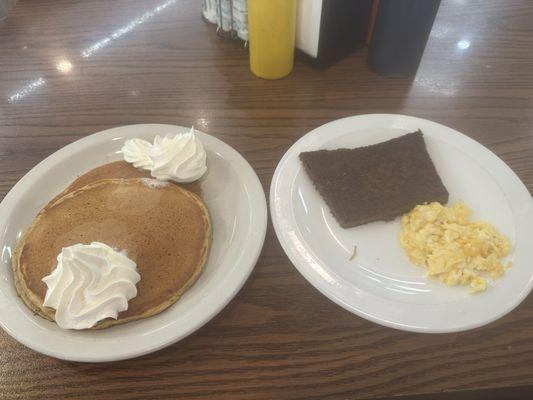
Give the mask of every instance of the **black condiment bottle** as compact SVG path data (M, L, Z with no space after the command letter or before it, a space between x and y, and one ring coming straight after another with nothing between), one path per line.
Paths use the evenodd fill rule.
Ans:
M415 75L425 48L432 26L440 4L440 0L373 0L378 2L374 20L370 25L374 27L370 35L370 40L368 52L368 65L380 75L389 76L411 76Z

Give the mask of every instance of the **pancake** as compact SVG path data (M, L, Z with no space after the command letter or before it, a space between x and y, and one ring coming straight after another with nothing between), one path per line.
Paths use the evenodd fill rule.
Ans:
M129 302L128 310L120 313L117 320L107 319L99 322L94 328L102 328L155 315L173 304L196 280L205 264L211 239L211 226L207 208L198 196L176 185L142 178L98 180L53 200L42 210L18 243L13 256L13 267L17 291L28 307L45 318L53 321L55 310L42 306L47 289L42 280L56 267L56 258L62 248L79 243L88 244L95 241L104 243L114 248L126 251L128 257L136 262L141 279L137 285L138 295Z
M95 168L80 176L74 181L50 203L52 203L64 195L96 181L104 179L111 179L122 178L126 179L135 178L151 178L149 171L141 170L136 168L131 164L125 161L115 161ZM199 180L191 183L179 184L172 182L171 183L178 185L196 194L201 197L202 193L200 185L201 180Z

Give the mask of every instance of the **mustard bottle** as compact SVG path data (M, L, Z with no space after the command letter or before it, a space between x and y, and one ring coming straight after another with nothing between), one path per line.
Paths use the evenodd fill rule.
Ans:
M296 16L296 0L248 0L248 18L249 40L250 69L256 76L267 79L279 79L288 75L293 70Z

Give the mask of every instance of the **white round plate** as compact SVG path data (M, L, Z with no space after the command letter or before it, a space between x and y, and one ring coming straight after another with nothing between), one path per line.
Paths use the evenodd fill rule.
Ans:
M120 150L125 139L136 138L151 140L157 134L186 132L189 128L167 125L148 124L117 127L83 138L61 149L37 165L16 184L0 204L0 227L2 248L0 290L0 326L18 341L37 351L57 358L76 361L97 362L120 360L147 354L176 342L195 331L216 315L236 294L250 275L261 251L266 231L267 213L264 191L253 169L241 155L229 146L212 136L197 132L208 154L208 171L202 184L204 199L210 211L213 227L213 240L207 264L199 279L176 304L156 316L98 331L78 331L62 330L55 324L32 314L17 296L13 283L10 256L17 239L42 207L79 175L97 166L121 159Z
M466 330L486 324L503 316L519 304L529 293L533 284L533 247L530 242L533 235L533 207L531 195L519 179L505 163L483 146L455 130L427 120L400 115L374 114L346 118L329 123L310 132L295 143L282 158L273 177L270 194L270 208L275 231L288 257L303 276L326 296L344 308L362 317L383 325L403 330L436 333ZM426 277L425 270L410 263L397 240L400 228L399 218L392 222L377 222L349 229L340 227L301 166L298 156L301 152L320 149L351 148L378 143L417 130L422 130L431 157L450 195L450 204L462 200L473 209L473 218L490 221L511 240L514 248L509 258L513 265L504 276L494 282L485 292L473 296L466 287L448 287L438 281ZM357 249L355 260L349 261L355 245Z

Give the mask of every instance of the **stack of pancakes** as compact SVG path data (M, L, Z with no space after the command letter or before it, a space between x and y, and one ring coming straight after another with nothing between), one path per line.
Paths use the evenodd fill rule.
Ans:
M211 227L208 210L201 199L198 185L179 185L148 179L145 172L141 172L125 162L115 162L95 169L80 177L42 209L18 243L13 256L13 268L17 292L29 308L43 317L53 321L55 310L42 306L47 289L41 278L50 274L57 264L56 258L63 248L79 243L102 242L118 250L123 251L136 263L141 279L137 285L138 295L129 302L128 310L120 313L117 320L105 319L92 328L101 328L155 315L171 305L196 281L206 262L211 239Z

